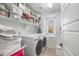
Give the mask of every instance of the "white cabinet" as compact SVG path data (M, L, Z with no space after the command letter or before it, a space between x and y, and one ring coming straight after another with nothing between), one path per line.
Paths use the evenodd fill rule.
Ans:
M64 18L61 20L64 20L64 25L63 23L64 27L63 25L63 30L62 34L63 32L63 36L62 39L63 37L63 41L64 47L65 45L64 51L66 54L67 55L79 55L79 45L78 47L79 43L79 3L71 3L65 11L64 10L62 17Z
M65 24L69 22L73 21L77 19L79 19L79 3L73 3L71 4L70 4L68 8L67 8L63 14L64 20L64 22Z
M74 55L79 55L79 33L74 33L70 32L72 33L68 32L64 32L64 43L65 47L69 49L70 52Z
M64 25L64 26L63 30L66 31L75 32L79 32L79 21L75 21L77 22L74 22L70 24Z

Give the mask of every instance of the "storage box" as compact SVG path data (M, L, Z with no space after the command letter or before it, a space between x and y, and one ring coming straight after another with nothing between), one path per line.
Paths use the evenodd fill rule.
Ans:
M24 49L22 49L13 54L10 56L24 56Z

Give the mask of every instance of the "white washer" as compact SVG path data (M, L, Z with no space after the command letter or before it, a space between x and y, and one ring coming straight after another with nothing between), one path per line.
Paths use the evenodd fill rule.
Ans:
M27 47L23 50L25 50L25 55L28 56L39 56L41 54L43 46L42 44L42 40L39 39L39 35L38 34L36 35L27 35L22 37L25 43L26 45L27 43Z

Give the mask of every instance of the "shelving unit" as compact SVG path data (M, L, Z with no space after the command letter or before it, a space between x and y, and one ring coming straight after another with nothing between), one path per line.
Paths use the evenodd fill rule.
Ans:
M15 11L8 11L13 14L11 15L11 14L9 15L13 16L13 17L8 16L10 17L5 16L1 16L0 14L0 24L3 25L8 26L6 27L11 27L18 32L20 32L23 37L24 34L25 36L27 32L31 32L32 29L32 32L36 31L35 32L36 34L37 29L39 26L39 24L36 20L36 18L29 22L28 19L29 16L29 20L33 18L30 17L34 16L30 14L30 9L25 8L27 9L26 13L28 17L26 19L26 17L22 19L20 14L22 13L19 14L18 11L19 12L17 9L18 12ZM11 51L7 56L18 56L19 53L24 53L24 48L28 46L26 45L23 46L16 49L13 50L15 51ZM13 35L9 35L5 34L7 35L1 33L0 35L3 36L3 34L5 38L11 38L12 36ZM21 7L17 7L15 4L16 7L21 9ZM31 29L30 31L28 28L32 28ZM24 54L20 54L20 56L22 55ZM14 17L15 15L16 17L17 18ZM15 9L16 9L16 8L15 7ZM24 16L24 15L23 14L23 16ZM34 22L34 20L35 20L35 21ZM26 29L26 27L27 27L27 28ZM4 55L5 57L5 54Z

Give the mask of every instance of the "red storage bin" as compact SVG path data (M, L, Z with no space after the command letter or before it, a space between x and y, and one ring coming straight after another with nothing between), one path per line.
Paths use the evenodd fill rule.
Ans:
M24 56L24 49L22 49L13 54L10 56Z

